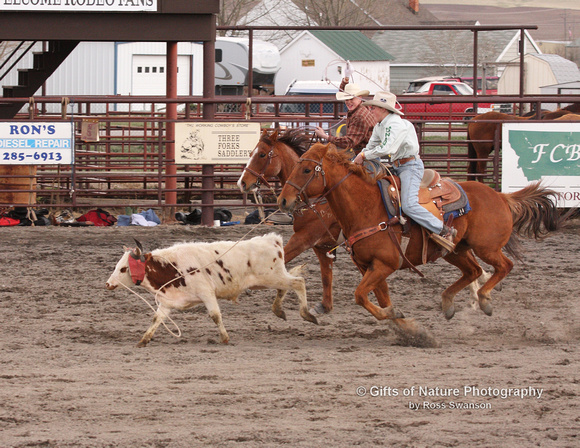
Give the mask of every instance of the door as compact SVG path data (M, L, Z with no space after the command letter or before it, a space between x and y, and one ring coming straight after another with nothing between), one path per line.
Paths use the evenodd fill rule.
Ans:
M166 56L162 55L134 55L132 63L132 82L130 94L135 96L166 95ZM177 95L191 95L192 84L191 71L191 56L178 56L177 91Z

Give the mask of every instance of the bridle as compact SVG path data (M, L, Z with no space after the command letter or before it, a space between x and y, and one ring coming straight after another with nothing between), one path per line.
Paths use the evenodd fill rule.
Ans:
M257 172L251 169L246 166L243 171L247 171L251 174L254 175L257 179L256 183L256 187L259 188L262 183L270 189L272 190L271 186L268 182L264 175L267 169L272 161L272 158L279 157L274 151L272 147L267 155L267 159L265 164L260 173Z
M270 164L275 157L279 157L279 155L275 153L272 145L270 150L267 155L267 159L266 163L263 167L259 173L252 169L246 166L243 171L247 171L251 174L255 176L257 180L256 183L256 187L259 189L262 183L267 187L273 192L274 190L272 186L268 182L264 175ZM316 136L314 133L310 140L309 146L311 146Z
M315 163L316 165L311 175L302 187L289 180L285 182L297 190L298 190L297 196L298 200L304 203L316 213L314 206L327 196L347 179L353 172L349 170L346 175L330 189L326 190L322 196L318 197L312 203L305 192L310 183L320 175L325 189L327 184L322 164L323 157L319 161L307 158L301 158L298 163L306 162L306 161ZM349 237L346 243L346 250L350 253L352 258L355 259L353 244L378 232L387 231L393 243L398 250L401 257L408 266L422 277L424 276L408 259L402 250L391 226L399 223L399 218L395 217L388 221L362 230ZM328 228L325 230L330 234Z
M286 183L299 191L296 196L300 202L304 203L308 207L312 209L315 205L319 203L351 175L353 171L350 171L336 184L331 188L318 197L312 202L305 191L313 180L314 181L320 175L322 179L324 189L326 189L327 184L325 174L322 165L322 158L318 161L313 159L305 158L300 158L298 164L305 162L312 162L316 165L311 175L302 187L298 185L290 180L287 180Z

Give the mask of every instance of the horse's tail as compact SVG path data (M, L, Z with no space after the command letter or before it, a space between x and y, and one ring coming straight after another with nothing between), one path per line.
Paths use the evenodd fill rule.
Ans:
M545 237L549 232L557 230L560 224L560 220L555 200L558 194L554 191L542 186L540 182L536 182L527 186L522 189L512 193L503 195L512 214L513 222L512 236L514 234L525 237L539 239Z

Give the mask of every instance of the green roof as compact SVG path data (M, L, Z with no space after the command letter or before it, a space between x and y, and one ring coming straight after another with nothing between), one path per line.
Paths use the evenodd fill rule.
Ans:
M359 31L353 30L310 30L310 33L345 60L356 61L377 61L392 60L395 58Z

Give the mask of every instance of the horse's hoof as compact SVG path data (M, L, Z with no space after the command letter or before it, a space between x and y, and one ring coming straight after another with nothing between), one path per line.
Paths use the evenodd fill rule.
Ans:
M492 306L489 300L487 299L482 299L484 300L480 300L479 304L480 308L486 315L491 316L492 314Z
M453 304L450 306L445 310L444 309L444 314L446 319L449 320L453 318L455 314L455 308Z
M327 310L322 303L323 302L320 302L310 308L309 312L313 315L322 315L327 314L331 311L327 311Z
M392 306L390 306L382 309L386 312L386 318L391 319L404 319L405 317L403 313L396 308Z
M136 347L141 348L145 347L148 343L148 341L141 340L136 346Z

